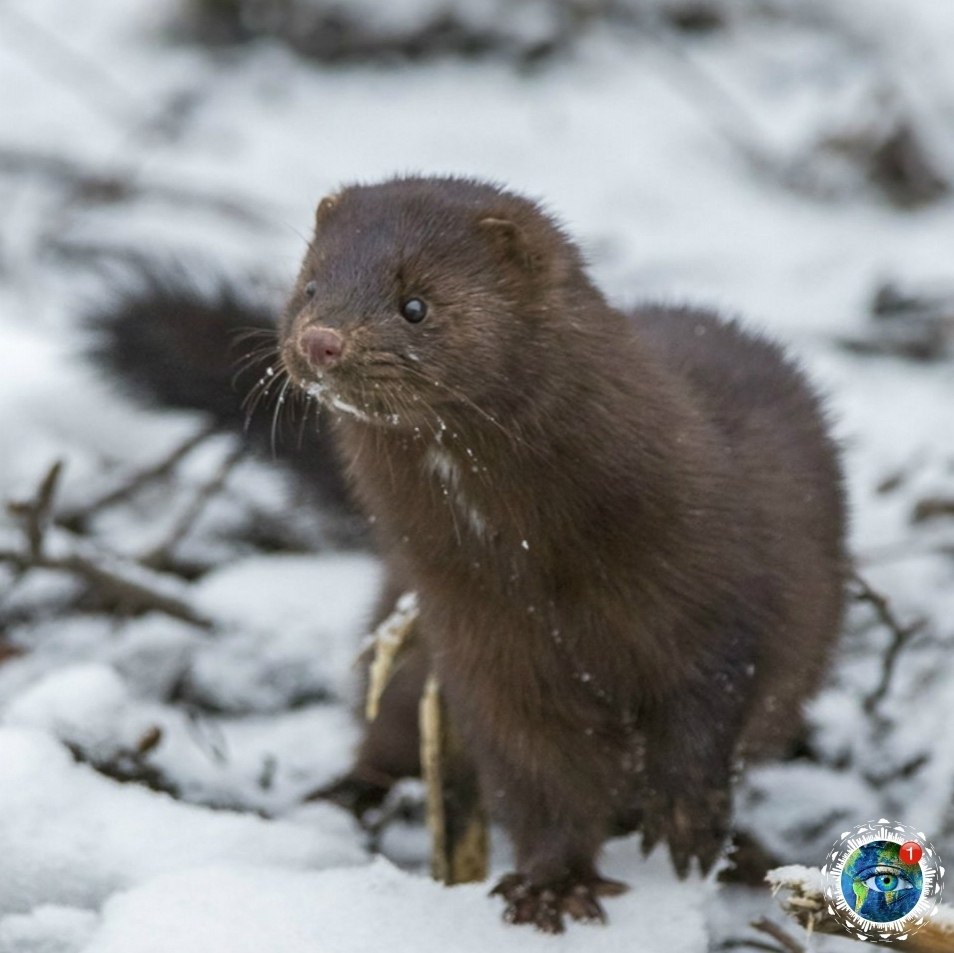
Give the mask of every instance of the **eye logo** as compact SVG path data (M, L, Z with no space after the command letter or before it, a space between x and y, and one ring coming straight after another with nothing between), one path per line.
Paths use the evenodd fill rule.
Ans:
M923 886L923 876L918 864L906 864L900 857L900 844L885 840L874 840L860 847L848 857L841 875L841 892L857 915L878 923L885 923L901 919L913 909L921 897Z
M859 938L904 939L916 931L936 913L942 889L943 868L933 847L922 834L908 827L882 819L845 832L831 850L824 870L826 901L830 912L843 924L848 932Z

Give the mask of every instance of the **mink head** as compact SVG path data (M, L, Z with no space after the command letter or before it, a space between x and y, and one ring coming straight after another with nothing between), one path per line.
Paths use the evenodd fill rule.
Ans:
M461 179L403 178L376 185L348 187L322 200L317 209L315 231L280 327L282 359L293 381L321 401L366 421L393 426L415 426L437 415L491 406L496 410L515 410L521 392L534 388L535 363L554 342L555 311L566 317L574 302L598 294L586 278L579 252L557 225L531 201L487 184Z

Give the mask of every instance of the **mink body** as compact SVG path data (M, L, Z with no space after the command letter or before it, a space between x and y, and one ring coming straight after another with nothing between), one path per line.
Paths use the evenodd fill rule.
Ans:
M418 592L424 650L393 682L359 752L352 779L384 790L396 777L417 771L416 697L428 666L436 672L455 723L475 761L484 796L514 841L517 870L499 883L508 919L558 931L564 913L582 919L602 917L598 897L618 891L596 871L597 853L610 831L639 827L646 847L664 839L681 875L695 856L706 870L717 857L728 832L731 778L739 760L782 750L800 732L800 705L818 683L841 620L844 571L844 508L838 460L815 395L777 346L703 310L645 307L626 314L610 306L590 280L576 246L538 205L494 186L463 179L408 178L345 189L320 203L315 231L280 328L281 358L292 379L335 413L334 440L357 501L369 518L391 574L384 608L400 590Z

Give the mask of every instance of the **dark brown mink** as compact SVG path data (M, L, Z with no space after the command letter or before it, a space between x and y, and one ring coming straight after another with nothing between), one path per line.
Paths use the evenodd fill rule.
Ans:
M781 750L800 733L800 705L819 682L843 612L845 514L839 462L818 400L793 362L776 345L704 310L652 306L625 313L610 306L591 281L575 243L536 203L493 185L460 178L402 178L346 188L320 202L316 228L280 328L282 360L295 383L337 413L333 435L356 499L370 520L391 575L382 608L402 589L418 592L423 651L390 686L350 777L376 790L417 769L416 700L426 668L435 670L457 729L474 759L485 800L513 839L517 869L498 884L510 920L558 932L564 916L602 920L599 898L622 889L597 873L596 855L611 832L637 827L647 848L663 840L683 877L693 857L708 871L729 834L731 777L741 760Z

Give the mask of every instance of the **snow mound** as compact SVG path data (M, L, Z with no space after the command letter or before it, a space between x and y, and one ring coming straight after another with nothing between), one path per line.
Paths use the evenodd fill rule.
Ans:
M486 884L444 888L429 879L404 873L382 858L364 868L306 872L218 866L165 875L110 900L104 907L102 924L83 953L257 953L268 949L291 953L360 953L385 948L391 953L418 953L422 950L451 950L457 953L524 951L585 950L589 953L608 953L637 948L643 953L696 953L705 948L705 933L697 902L699 883L677 883L660 862L647 864L637 886L627 895L606 905L612 928L572 924L560 941L527 928L514 929L501 921L499 901L489 897ZM631 841L618 854L634 853Z
M46 735L24 729L0 728L0 818L16 818L16 824L0 823L0 913L27 911L41 903L95 908L113 892L140 884L169 871L183 872L209 864L268 865L294 870L363 864L367 860L349 818L338 809L317 804L307 812L307 825L209 809L181 802L138 786L115 782L71 761L68 751Z

